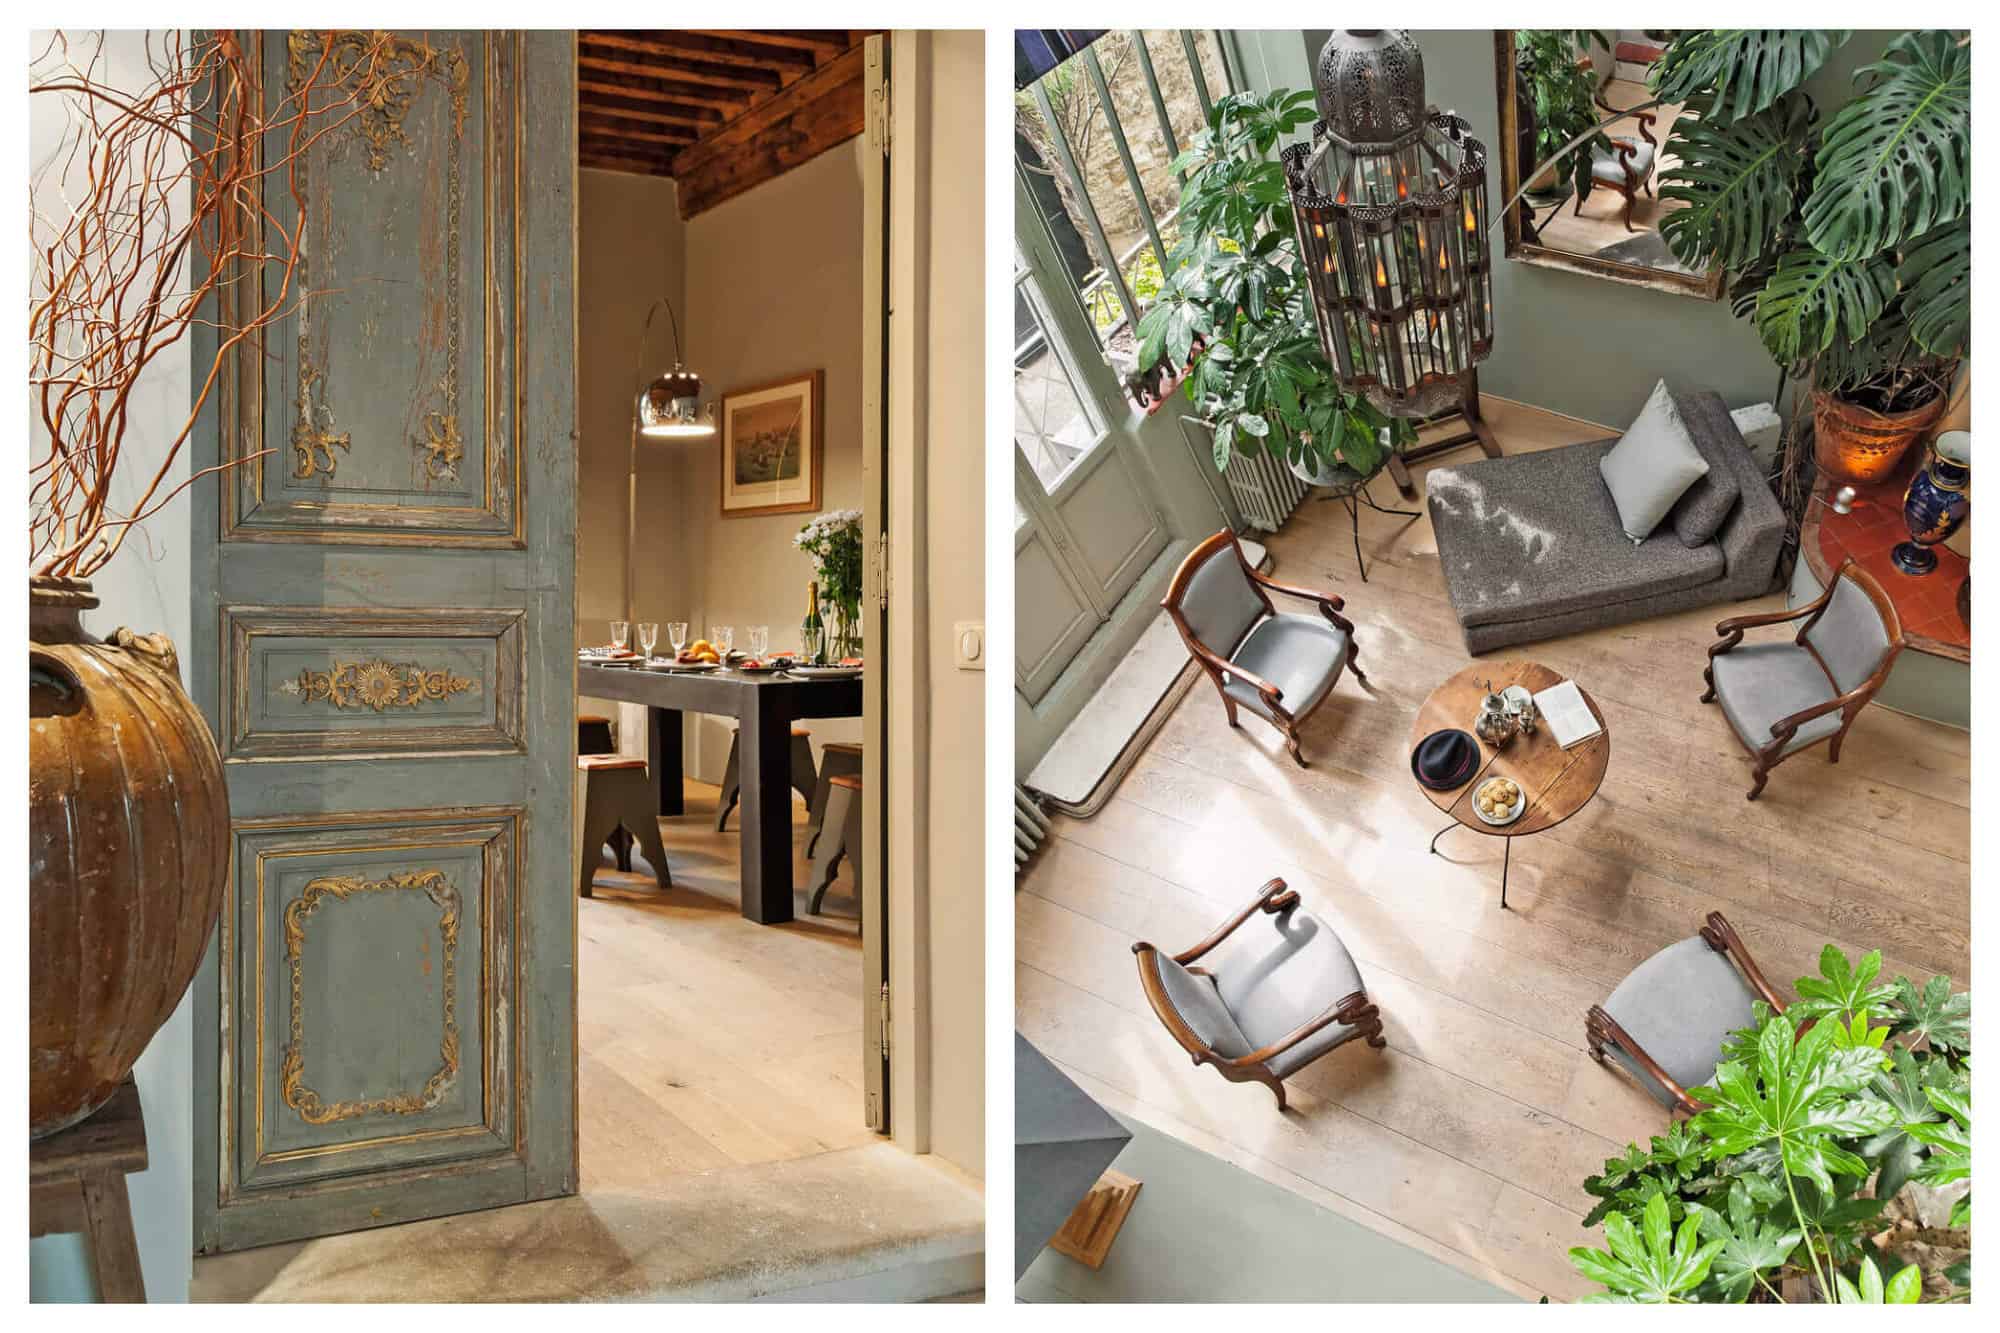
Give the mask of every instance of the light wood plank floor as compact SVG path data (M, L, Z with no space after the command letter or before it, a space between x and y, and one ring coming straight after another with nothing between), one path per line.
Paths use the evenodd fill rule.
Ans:
M1346 678L1303 730L1310 770L1292 764L1277 733L1249 715L1231 732L1210 684L1197 682L1098 817L1062 819L1016 893L1018 1028L1104 1102L1528 1296L1571 1299L1590 1290L1567 1265L1568 1246L1602 1241L1578 1225L1589 1202L1579 1183L1630 1138L1660 1131L1666 1119L1654 1102L1586 1056L1582 1015L1641 960L1695 930L1707 910L1724 910L1779 988L1814 970L1821 945L1883 949L1889 971L1968 977L1970 737L1875 707L1856 723L1837 767L1816 751L1778 767L1759 802L1745 802L1749 766L1715 707L1697 703L1716 620L1782 606L1778 595L1490 653L1534 659L1585 684L1608 717L1614 750L1599 796L1571 821L1514 846L1509 912L1498 907L1501 842L1455 832L1430 856L1425 845L1443 821L1410 779L1405 748L1410 718L1429 690L1468 660L1442 584L1430 524L1361 511L1369 582L1359 580L1345 509L1309 499L1271 544L1277 578L1343 595L1372 689ZM1128 945L1138 939L1184 949L1275 876L1282 875L1347 941L1385 1018L1387 1050L1343 1049L1289 1081L1293 1112L1280 1116L1268 1091L1194 1068L1146 1008ZM1597 438L1605 429L1492 400L1487 411L1508 453ZM1396 500L1386 476L1376 498Z
M593 897L578 903L580 1171L584 1191L647 1190L671 1175L729 1165L790 1159L879 1141L865 1125L861 1073L861 948L851 874L845 864L817 917L806 916L806 893L798 891L793 923L760 927L739 915L739 820L718 835L713 826L719 789L691 781L686 784L686 815L659 821L676 886L663 894L647 874L622 875L606 862ZM805 884L804 804L793 802L796 885Z

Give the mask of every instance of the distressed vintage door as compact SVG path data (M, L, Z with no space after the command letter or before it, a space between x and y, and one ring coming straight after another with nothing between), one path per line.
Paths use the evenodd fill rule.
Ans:
M196 489L192 679L225 759L232 813L232 885L197 988L196 1247L209 1253L575 1191L572 821L574 489L574 41L567 32L400 33L373 103L310 149L294 181L304 211L301 298L291 314L229 359L194 465L244 460ZM353 35L274 31L252 35L268 101L331 40L335 60L353 58ZM280 226L292 227L301 208L277 180L263 201ZM235 291L271 277L246 271Z
M887 756L886 694L889 663L888 500L885 452L890 398L888 377L891 127L889 87L890 39L877 34L865 39L865 103L867 151L863 154L863 528L869 558L864 560L864 604L873 620L866 628L869 668L863 676L863 788L864 844L861 864L862 996L862 1060L866 1124L880 1134L890 1134L891 1044L888 926Z

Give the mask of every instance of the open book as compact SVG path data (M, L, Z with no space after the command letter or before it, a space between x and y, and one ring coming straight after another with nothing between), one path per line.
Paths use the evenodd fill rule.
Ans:
M1574 680L1565 680L1534 695L1534 701L1544 723L1560 746L1566 748L1600 734L1602 729Z

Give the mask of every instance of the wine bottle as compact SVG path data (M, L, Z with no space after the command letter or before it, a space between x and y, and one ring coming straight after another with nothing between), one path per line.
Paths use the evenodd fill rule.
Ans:
M817 580L809 584L808 608L802 624L801 649L810 664L823 664L825 660L824 623L819 608L819 586Z

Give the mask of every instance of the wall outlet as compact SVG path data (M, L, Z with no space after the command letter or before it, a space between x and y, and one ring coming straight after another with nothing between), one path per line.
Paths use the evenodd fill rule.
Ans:
M967 621L954 623L954 665L960 670L983 671L985 666L983 621Z

